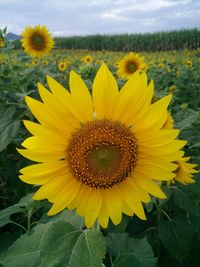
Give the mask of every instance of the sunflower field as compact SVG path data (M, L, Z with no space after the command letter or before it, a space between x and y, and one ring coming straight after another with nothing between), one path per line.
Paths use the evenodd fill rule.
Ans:
M136 53L135 51L125 52L61 49L56 48L55 40L44 25L24 29L21 42L23 49L15 50L13 43L6 39L6 29L0 30L0 201L0 267L163 267L200 267L200 182L199 178L200 146L200 48Z

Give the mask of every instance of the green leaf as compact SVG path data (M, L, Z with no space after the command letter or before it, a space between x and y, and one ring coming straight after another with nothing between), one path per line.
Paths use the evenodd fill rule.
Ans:
M106 242L108 250L112 255L117 257L114 266L132 266L128 264L130 259L132 259L131 263L133 263L137 264L133 266L152 267L154 267L156 263L156 259L153 254L152 248L151 247L147 241L146 238L140 239L135 239L130 237L125 233L121 234L111 233L113 234L109 234L106 238Z
M78 228L82 228L84 225L83 218L77 215L77 213L73 210L64 210L58 214L54 216L47 216L47 214L44 214L40 220L41 223L52 222L53 222L61 220L69 223L75 227Z
M139 259L137 259L137 257L132 253L127 253L120 255L115 261L113 267L134 267L132 266L137 267L150 267L147 265L143 265ZM154 264L153 266L155 266Z
M192 224L185 219L187 218L183 218L181 219L174 220L168 221L160 221L158 225L158 230L159 236L162 242L165 247L177 260L181 260L185 258L185 257L189 251L192 244L193 239L194 235L192 228Z
M1 227L11 222L10 217L11 215L16 213L21 212L25 209L23 208L29 207L27 206L33 203L32 195L34 194L28 194L20 200L19 203L16 204L5 209L1 210L0 211L0 227Z
M185 129L191 126L197 119L199 115L199 113L194 111L189 110L190 112L186 118L181 120L180 119L178 123L176 123L175 127L181 130Z
M40 241L44 233L47 229L49 226L49 224L42 225L42 224L36 227L35 227L33 232L31 233L25 234L20 237L0 258L0 263L7 267L38 267L40 266L40 251L39 247Z
M17 118L17 120L14 118L16 110L14 107L7 107L2 105L0 109L0 115L1 113L0 122L0 152L6 148L9 143L11 143L16 136L20 128L20 122Z
M104 245L103 238L101 234L98 230L85 230L83 231L76 228L64 221L57 221L50 226L41 242L41 254L42 262L41 267L47 267L45 266L52 267L60 266L65 267L66 266L75 267L89 267L87 266L96 267L100 267L102 263L104 257L105 251Z
M196 215L200 214L199 213L199 204L198 206L199 200L194 198L192 198L191 194L188 192L187 191L185 192L179 188L176 189L178 190L174 190L173 193L173 198L177 206L186 211L188 211L193 214Z
M1 227L9 223L10 221L10 216L13 214L17 213L21 211L21 207L17 204L15 205L14 205L2 210L0 210L0 227Z

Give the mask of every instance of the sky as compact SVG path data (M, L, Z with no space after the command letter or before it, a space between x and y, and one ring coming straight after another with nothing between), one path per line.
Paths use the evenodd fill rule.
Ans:
M157 32L158 31L197 27L200 28L200 0L33 0L0 0L0 28L8 27L8 32L12 32L20 35L25 26L44 25L56 36L88 35L95 34L109 34L132 33Z

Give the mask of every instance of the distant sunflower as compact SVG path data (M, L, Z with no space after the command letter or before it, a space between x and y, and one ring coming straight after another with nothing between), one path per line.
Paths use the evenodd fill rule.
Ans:
M67 62L61 61L63 62L59 62L58 67L59 71L64 72L66 70L67 66Z
M48 65L48 60L44 60L41 62L43 63L41 64L45 66Z
M25 126L33 136L26 139L21 145L26 149L17 149L23 156L38 163L21 169L20 179L28 183L41 186L34 196L35 200L47 199L53 204L47 215L54 215L66 208L71 209L76 209L77 214L84 217L87 228L91 227L97 220L102 227L107 228L109 217L115 225L120 223L123 213L130 216L134 214L142 219L146 219L142 203L147 203L151 200L149 194L164 199L165 195L157 184L157 181L170 180L177 176L174 172L178 166L172 162L180 160L184 152L179 150L187 143L184 141L176 140L179 130L162 128L167 119L168 113L167 108L171 100L171 94L151 104L154 89L153 82L147 85L147 75L136 72L119 92L116 80L104 63L97 73L93 83L92 96L80 76L71 70L69 79L70 93L51 77L46 77L51 92L39 83L38 88L42 103L26 95L26 102L38 122L24 121Z
M45 26L42 26L38 25L34 27L26 27L23 33L22 34L23 38L22 41L22 45L24 48L27 54L28 54L32 57L37 57L39 58L44 56L48 54L52 49L54 45L54 41L51 34L49 32Z
M122 58L118 63L116 67L117 67L117 73L120 78L125 79L130 79L134 72L135 73L137 71L141 72L145 72L147 69L147 65L148 64L144 63L144 57L140 57L140 55L136 53L131 52Z
M86 55L86 56L82 58L82 62L87 63L85 64L89 64L93 62L93 59L91 55Z
M185 62L185 65L189 67L189 68L192 67L192 62L193 61L189 60Z

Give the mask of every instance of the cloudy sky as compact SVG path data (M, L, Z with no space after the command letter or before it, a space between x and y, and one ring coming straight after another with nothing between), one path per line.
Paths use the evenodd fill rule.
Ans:
M153 32L158 31L185 28L200 27L200 0L26 0L0 0L0 29L8 25L8 32L12 32L20 34L25 26L30 25L42 24L47 26L54 35L68 36L69 35L84 35L102 33L108 34L121 33Z

